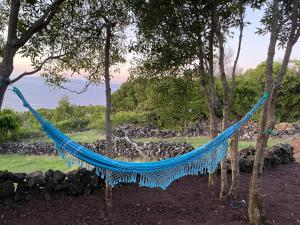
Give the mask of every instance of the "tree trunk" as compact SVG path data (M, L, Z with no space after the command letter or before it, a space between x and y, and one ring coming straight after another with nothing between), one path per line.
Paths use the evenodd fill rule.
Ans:
M212 139L216 137L218 133L217 124L217 119L216 115L214 111L211 111L210 114L210 139ZM217 174L215 173L209 173L208 187L211 189L214 189L216 185L217 179Z
M209 115L210 121L210 138L212 139L217 136L218 132L216 110L216 91L215 84L214 71L213 66L214 68L213 57L213 36L214 34L213 27L210 32L208 60L208 72L205 68L204 64L207 57L205 57L203 49L203 43L200 35L198 36L199 48L200 48L198 56L199 60L199 68L200 82L203 88L207 103L209 111L210 117ZM216 183L217 177L215 173L209 173L208 187L212 189L215 187Z
M293 10L291 20L292 27L290 31L287 44L283 61L270 97L265 106L262 115L261 122L264 126L260 125L260 131L264 131L267 122L268 124L268 129L273 130L276 122L275 117L275 107L277 98L282 81L286 72L291 53L294 45L299 38L300 33L298 20L299 14L299 4L298 0L293 0L292 4L293 6ZM251 181L249 193L249 205L248 209L249 219L251 224L263 224L264 220L264 213L262 209L262 206L259 193L259 189L261 181L261 177L263 172L264 154L265 148L267 144L269 137L270 136L268 132L261 132L258 138L257 144L257 148ZM272 24L272 28L270 44L269 48L267 64L266 73L267 80L272 79L272 71L271 69L273 65L274 53L273 48L275 49L276 40L278 31L277 29L278 17L278 1L274 0L273 13L274 16ZM271 90L270 83L271 81L266 81L265 90Z
M104 76L105 80L106 96L106 108L105 112L106 138L106 147L107 155L108 157L112 157L112 134L111 113L111 97L110 76L110 57L111 35L111 25L107 24L106 32L105 53L105 61L104 59L105 67ZM106 185L105 196L106 204L107 208L112 208L113 204L112 195L112 188L107 182ZM107 176L109 176L110 171L107 171L106 177Z
M268 130L273 130L276 124L275 111L276 102L282 82L285 74L288 67L288 65L294 44L298 41L300 33L300 25L297 24L298 18L300 13L298 12L299 8L299 1L297 0L293 0L293 7L292 22L292 26L286 47L286 48L283 60L278 75L277 73L276 82L272 90L272 92L270 98L270 102L268 118ZM295 31L298 29L298 32Z
M264 160L264 154L268 135L265 131L268 118L268 110L270 101L268 97L261 112L261 116L259 126L259 133L256 145L256 151L252 174L250 181L249 194L249 198L248 213L250 225L251 224L259 225L264 224L265 218L265 212L264 212L260 195L260 187L262 176L262 171ZM265 82L265 91L270 93L272 86L272 82L273 64L275 52L277 37L278 39L278 0L274 0L273 3L272 10L273 14L272 18L271 33L265 74L266 75Z
M239 135L239 131L237 131L237 133L232 137L230 141L231 171L231 180L232 178L231 186L229 192L229 196L233 199L238 199L239 197L240 182L239 181L240 174L239 167L239 156L238 149ZM237 52L236 57L234 61L232 72L232 83L230 92L229 97L229 105L231 106L236 85L236 79L235 81L237 63L240 55L242 40L243 36L244 24L245 9L241 4L241 7L239 13L239 19L240 17L239 26L239 39ZM235 122L237 122L241 119L241 115L236 115Z
M225 62L224 41L224 37L220 28L220 23L216 10L216 8L214 7L212 15L213 22L215 27L216 35L218 39L219 45L219 64L220 74L223 90L223 112L222 129L223 131L228 128L229 122L229 87L227 81L225 70ZM220 199L224 199L227 195L227 179L226 156L221 162L221 186Z
M10 10L8 23L7 38L6 43L4 47L3 54L3 58L1 63L0 64L0 110L2 109L3 101L5 93L7 89L8 83L9 78L13 70L13 60L15 55L18 49L15 45L14 47L14 43L17 39L17 30L18 18L20 7L20 0L12 0L10 6Z
M230 197L234 199L238 199L239 197L239 179L240 175L239 170L239 157L238 148L239 132L238 132L234 134L230 141L230 150L231 166L232 180L230 189L229 194ZM239 119L237 116L235 121L236 123Z
M7 85L2 81L2 83L0 80L0 111L2 108L2 106L4 98L5 93L7 89Z
M1 63L0 64L0 111L2 108L3 102L5 93L9 84L9 78L13 70L13 58L15 54L15 50L7 47L4 50L4 57ZM10 53L7 53L8 52Z
M209 73L209 77L208 81L209 85L209 97L208 95L209 101L210 121L210 135L211 139L212 139L217 136L218 132L217 120L216 109L216 105L217 99L215 82L214 71L214 27L211 23L211 28L209 36L209 51L208 55ZM208 186L210 189L214 189L216 185L217 180L217 176L216 173L209 173L209 177Z

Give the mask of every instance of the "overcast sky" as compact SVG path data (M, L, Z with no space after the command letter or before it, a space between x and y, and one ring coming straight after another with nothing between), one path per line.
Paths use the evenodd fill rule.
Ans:
M247 13L246 20L252 23L246 27L244 33L240 58L238 63L238 67L244 70L251 68L255 68L258 64L266 59L269 40L269 35L264 36L260 36L255 34L256 28L260 26L260 19L262 16L262 11L253 11L252 9L248 9L246 13ZM115 73L113 76L112 82L116 83L120 83L125 81L129 77L128 68L130 68L130 61L132 57L128 56L128 61L126 64L120 65L120 73ZM17 56L15 62L15 69L13 75L15 76L23 72L33 70L30 66L30 61L19 56ZM234 55L237 48L238 41L238 37L239 33L237 31L234 37L227 42L226 47L227 51L229 49ZM295 45L290 59L300 59L300 45L299 40ZM275 56L275 60L280 60L283 58L284 50L278 50Z

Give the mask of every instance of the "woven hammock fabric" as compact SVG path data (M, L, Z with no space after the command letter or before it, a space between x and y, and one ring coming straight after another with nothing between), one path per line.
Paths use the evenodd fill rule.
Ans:
M59 155L66 161L68 166L75 164L90 169L96 169L97 174L103 178L112 186L122 183L137 183L141 186L152 187L159 187L165 190L174 180L187 175L195 175L210 172L214 172L217 168L220 161L224 159L227 154L228 144L228 140L239 128L245 124L267 99L269 95L266 91L263 96L249 112L238 122L234 124L221 133L215 138L204 145L197 148L190 152L176 157L154 162L126 162L112 159L100 154L94 152L88 149L72 140L56 128L46 120L35 110L31 106L26 100L19 89L14 86L13 90L22 101L24 106L28 108L42 126L48 137L54 141Z

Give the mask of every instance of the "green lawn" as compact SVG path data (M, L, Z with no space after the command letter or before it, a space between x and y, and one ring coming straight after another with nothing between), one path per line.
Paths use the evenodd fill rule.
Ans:
M104 139L105 137L104 131L102 130L90 130L86 131L67 134L70 138L78 142L88 143L92 143L98 140Z
M67 171L76 168L69 168L66 166L64 161L62 160L57 156L39 156L27 155L7 154L4 154L0 155L0 171L7 170L11 172L27 172L25 173L36 171L46 171L51 168L51 169L56 170Z
M92 143L98 140L104 139L105 137L104 132L103 130L93 129L94 130L89 130L80 132L66 133L66 135L70 137L72 139L78 142L87 143ZM33 138L20 140L23 142L28 143L38 142L36 141L43 142L51 142L51 141L46 135L42 137L37 138L39 139Z
M154 142L163 141L175 143L184 142L190 143L193 147L198 147L208 142L209 140L209 138L204 136L199 136L201 137L174 137L165 139L153 138L148 138L136 139L136 141L146 142L150 142L150 141ZM239 141L239 149L242 149L251 146L255 146L256 142L256 140L251 140L253 141ZM272 146L278 143L282 142L282 138L281 140L279 139L270 138L268 145L268 146Z

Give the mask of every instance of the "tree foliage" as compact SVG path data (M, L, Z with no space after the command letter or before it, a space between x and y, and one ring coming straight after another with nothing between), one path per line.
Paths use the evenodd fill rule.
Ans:
M197 79L192 79L191 76L184 76L174 77L169 76L161 78L140 78L130 79L126 82L114 93L112 98L115 112L126 111L141 111L148 112L149 121L163 128L177 128L181 129L184 125L195 122L196 120L209 117L208 109L205 100L203 89ZM266 64L263 62L254 69L249 69L243 74L237 76L236 82L236 86L232 101L232 112L229 118L234 119L235 115L243 116L257 101L263 94L264 73ZM280 121L296 122L300 119L298 106L300 105L299 94L300 77L297 72L297 68L293 66L288 71L282 87L279 99L277 103L278 110L277 115ZM219 99L222 99L222 89L220 80L217 80L217 94ZM222 102L219 100L217 106L217 116L222 117ZM280 68L280 63L274 63L274 77ZM256 114L255 119L258 119L258 114Z

